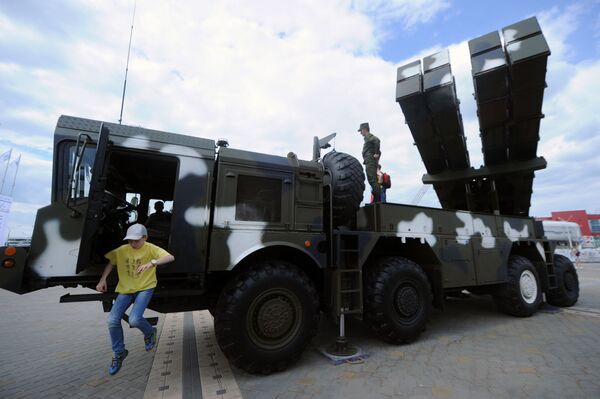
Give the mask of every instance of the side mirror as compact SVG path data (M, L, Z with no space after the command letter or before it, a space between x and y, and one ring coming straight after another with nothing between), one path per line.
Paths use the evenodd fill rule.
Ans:
M314 137L313 144L313 161L317 161L319 160L321 156L321 152L320 151L321 149L325 149L331 147L331 144L329 143L332 139L336 137L337 133L336 134L335 132L331 134L321 139L320 139L316 136Z

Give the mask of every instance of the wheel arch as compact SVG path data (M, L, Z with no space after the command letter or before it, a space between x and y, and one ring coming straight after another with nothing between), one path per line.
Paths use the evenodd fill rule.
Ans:
M306 273L313 282L318 292L322 292L324 281L324 270L319 264L316 258L311 254L299 246L288 242L271 242L262 245L260 248L253 248L242 254L234 264L232 269L235 275L247 269L252 265L263 260L282 260L293 264Z

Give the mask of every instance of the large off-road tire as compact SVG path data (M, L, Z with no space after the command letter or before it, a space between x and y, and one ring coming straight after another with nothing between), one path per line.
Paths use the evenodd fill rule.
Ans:
M243 272L227 284L220 297L215 310L215 332L218 343L224 353L234 365L248 372L265 374L286 369L289 365L298 359L316 333L320 316L318 297L313 283L306 274L290 263L282 261L264 261Z
M494 295L494 299L499 308L504 312L511 315L519 317L528 317L534 314L538 309L542 300L542 295L539 277L536 269L530 260L522 256L510 256L508 263L508 271L507 275L508 279L507 283Z
M419 265L407 259L400 257L387 257L379 260L378 264L367 273L365 280L365 317L367 322L378 337L387 342L394 344L400 344L412 342L424 331L431 315L432 303L432 290L427 276Z
M554 255L554 268L556 277L557 287L556 289L549 290L546 296L547 302L551 305L563 307L569 307L574 305L578 301L579 293L579 284L577 272L572 262L567 257L560 255Z
M365 177L362 165L357 159L347 154L333 151L328 153L324 156L322 161L325 169L329 171L331 177L333 212L333 223L334 227L344 225L351 221L356 214L362 200L365 188Z

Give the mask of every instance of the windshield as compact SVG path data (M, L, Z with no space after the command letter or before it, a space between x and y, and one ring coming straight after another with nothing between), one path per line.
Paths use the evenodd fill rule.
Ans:
M71 145L67 147L68 151L68 162L65 163L66 169L63 174L68 177L65 179L66 185L66 190L68 193L69 199L74 200L88 197L89 193L92 174L92 169L96 151L96 149L92 147L86 147L79 162L75 145ZM78 162L80 166L74 170L74 169ZM74 176L70 175L74 172Z

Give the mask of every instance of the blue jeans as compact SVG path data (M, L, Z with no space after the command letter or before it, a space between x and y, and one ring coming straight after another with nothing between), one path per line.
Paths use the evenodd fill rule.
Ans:
M144 312L150 301L154 292L154 288L131 294L119 294L115 300L108 317L108 327L112 345L112 349L115 355L119 355L125 350L123 330L121 322L124 314L131 304L134 304L129 316L129 322L130 326L138 328L146 337L152 334L153 329L149 322L143 316Z

